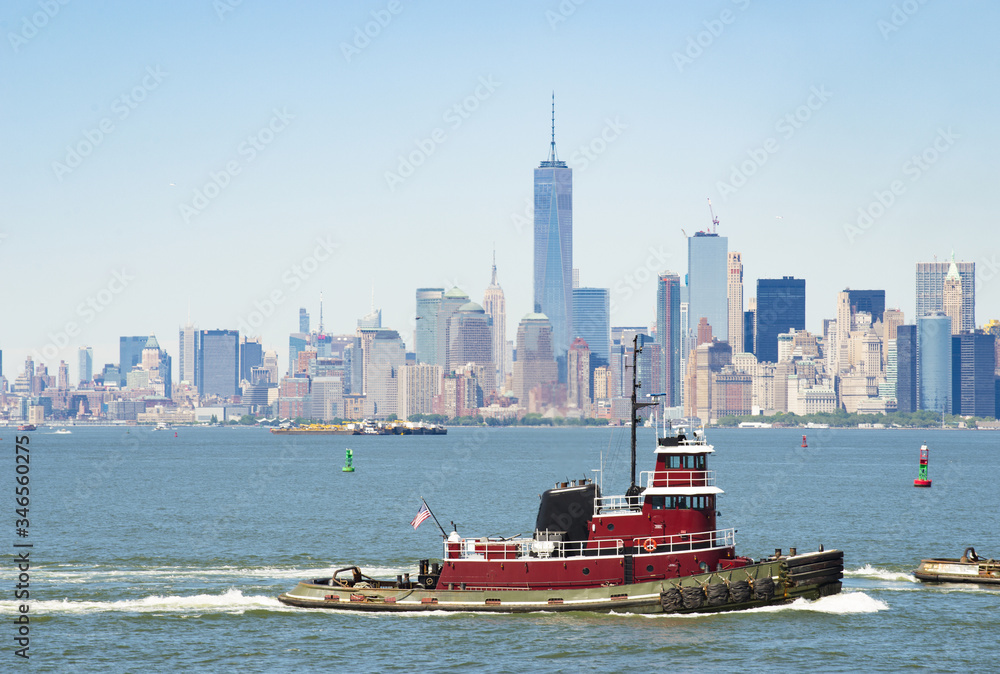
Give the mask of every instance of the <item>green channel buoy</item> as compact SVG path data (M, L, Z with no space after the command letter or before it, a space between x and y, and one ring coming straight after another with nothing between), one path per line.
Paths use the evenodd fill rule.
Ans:
M345 461L345 465L342 469L343 472L354 472L355 468L353 466L353 453L351 449L346 449Z

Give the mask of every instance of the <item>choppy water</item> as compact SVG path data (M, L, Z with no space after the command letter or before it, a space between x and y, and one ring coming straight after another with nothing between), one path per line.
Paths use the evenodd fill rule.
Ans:
M823 545L844 549L847 569L843 595L728 614L679 617L587 614L482 615L478 614L361 615L285 607L274 598L298 580L328 574L332 568L358 563L374 576L415 571L418 558L440 556L439 537L431 520L415 532L407 526L424 496L446 528L453 519L463 535L510 534L531 530L539 493L558 480L593 475L604 457L606 493L620 493L627 484L627 431L606 429L452 429L446 437L277 437L254 428L178 429L178 435L146 429L74 428L72 434L31 433L31 668L40 671L295 670L401 671L490 669L494 671L757 670L892 671L909 667L940 671L994 668L1000 588L918 584L910 573L922 556L958 556L967 545L998 557L1000 433L946 431L809 431L809 448L800 448L801 432L778 430L718 430L709 435L718 452L710 460L722 489L720 527L736 527L738 551L756 558L795 544L801 552ZM8 671L20 662L14 652L13 514L9 513L0 586L0 669ZM919 444L931 446L931 490L913 488ZM1 431L7 456L0 482L14 482L13 429ZM642 429L639 470L651 469L652 432ZM354 449L356 474L341 473L345 447Z

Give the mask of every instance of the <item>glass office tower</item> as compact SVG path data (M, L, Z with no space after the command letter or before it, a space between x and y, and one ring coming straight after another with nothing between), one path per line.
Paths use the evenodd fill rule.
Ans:
M693 236L688 238L688 324L695 327L703 316L712 328L713 335L724 341L728 335L728 238L714 233L698 232Z
M238 394L239 358L239 330L200 330L197 334L196 353L198 376L197 387L200 395L225 398Z
M778 334L787 333L792 328L799 330L805 330L805 280L785 276L780 279L759 279L757 286L756 309L756 331L755 348L758 361L776 363L778 358Z
M610 354L610 290L606 288L594 288L587 287L572 289L573 303L573 338L581 337L588 344L592 369L600 366L609 364Z
M561 363L560 372L565 373L565 359L571 339L570 333L573 323L572 308L572 169L557 158L554 137L554 115L553 111L553 130L549 157L534 170L534 312L546 314L552 326L552 344L555 357Z
M680 279L677 273L667 272L657 276L657 303L656 307L657 325L657 339L661 346L660 392L665 394L664 404L668 407L680 406L680 364L681 354Z
M952 413L952 351L951 318L939 311L917 318L918 348L918 402L920 410L928 410L939 413Z
M896 338L896 359L897 363L896 374L896 390L897 410L902 413L912 413L918 410L917 398L917 325L901 325L897 327Z

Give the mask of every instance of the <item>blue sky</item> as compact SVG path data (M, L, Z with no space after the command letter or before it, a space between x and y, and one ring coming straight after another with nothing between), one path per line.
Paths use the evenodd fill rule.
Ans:
M914 318L914 263L949 256L977 262L977 323L1000 316L1000 253L992 201L997 175L997 5L986 2L698 2L614 3L591 1L481 3L196 1L148 3L11 0L0 11L1 164L0 259L7 281L0 341L9 380L36 349L54 372L61 357L75 367L77 346L94 346L96 366L117 360L117 336L153 333L176 358L178 328L189 316L201 328L252 326L284 359L300 305L308 307L315 323L322 290L326 331L350 333L375 296L386 326L398 329L412 349L416 287L457 285L481 302L494 245L508 309L508 337L531 306L531 225L526 213L534 168L548 153L550 92L556 91L558 153L574 167L574 260L583 285L611 287L617 325L653 323L656 270L686 271L686 234L709 227L709 196L731 249L742 252L747 298L758 278L793 275L807 280L807 329L819 331L842 288L886 288L887 302Z

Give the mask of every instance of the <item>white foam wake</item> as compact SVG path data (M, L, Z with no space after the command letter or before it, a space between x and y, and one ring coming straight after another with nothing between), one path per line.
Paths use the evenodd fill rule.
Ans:
M796 611L804 611L840 615L874 613L889 609L889 605L881 600L875 599L862 592L843 592L814 600L807 600L803 598L796 599L790 603L764 606L723 613L654 614L642 614L642 617L657 619L667 618L676 619L705 619L713 616L752 613ZM623 615L630 616L638 614L612 612L612 615Z
M112 601L89 601L53 600L31 601L31 612L39 615L59 613L75 614L109 612L149 613L178 612L211 613L241 613L247 610L258 609L269 609L294 610L277 601L276 597L251 595L245 597L239 589L230 589L220 595L204 594L185 596L150 596L139 599ZM18 602L4 601L0 603L0 614L12 614L17 612Z
M909 572L902 572L892 571L871 566L869 563L860 568L853 570L844 570L844 577L851 577L868 578L889 581L899 581L916 583L919 582L913 574Z
M41 580L54 580L64 583L92 583L106 581L141 580L174 580L191 578L212 577L237 578L310 580L316 578L329 577L337 567L330 566L310 569L263 567L253 568L229 566L212 568L192 567L151 567L128 569L93 568L39 567L38 572ZM417 574L417 566L409 568L369 567L362 567L362 571L367 575L378 578L389 577L405 573Z
M788 604L758 607L746 610L750 612L809 611L814 612L840 615L874 613L889 609L889 605L885 602L871 597L863 592L842 592L812 601L800 598Z

